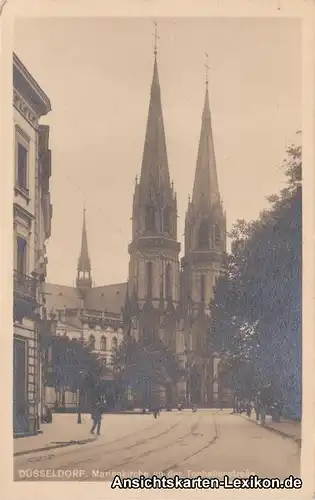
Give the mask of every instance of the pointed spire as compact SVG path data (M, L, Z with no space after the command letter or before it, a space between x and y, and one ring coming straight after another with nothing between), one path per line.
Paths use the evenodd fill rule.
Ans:
M90 259L88 253L87 233L86 226L86 210L84 206L83 213L83 221L82 234L81 247L81 251L80 256L78 262L78 271L89 271L91 270L91 266Z
M140 185L147 189L152 182L158 190L166 187L170 189L170 180L167 155L162 108L157 59L157 50L155 44L154 51L154 64L149 107L142 163L140 181Z
M202 117L202 121L199 145L192 199L192 202L195 207L202 205L205 209L210 209L215 205L220 202L220 198L217 175L212 128L211 123L211 116L209 102L208 79L206 79L206 86L205 99Z

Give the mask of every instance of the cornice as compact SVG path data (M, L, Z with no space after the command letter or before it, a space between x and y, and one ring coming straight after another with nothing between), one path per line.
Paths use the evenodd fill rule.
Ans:
M24 96L27 100L32 102L36 111L38 117L45 115L51 111L51 105L50 101L48 97L44 92L30 73L20 60L14 52L13 57L13 81L14 87L20 91Z
M28 143L30 143L31 139L29 136L23 129L19 124L15 124L15 128L17 133Z
M194 251L191 251L185 255L182 259L182 264L186 265L190 263L199 263L203 262L206 263L217 262L222 263L225 255L223 251L210 250L200 251L196 251L198 250Z
M14 106L34 129L37 130L38 128L38 117L36 113L32 108L25 100L16 90L17 89L13 89L13 104Z
M35 219L35 215L34 215L22 207L17 203L13 203L14 212L14 216L15 215L19 214L20 215L30 223L31 221Z
M142 253L143 250L149 250L155 252L159 252L164 249L165 250L169 250L173 251L177 256L180 251L180 243L175 240L167 238L162 235L161 236L157 235L158 236L142 236L131 242L128 248L129 253L132 253L136 251L140 251Z

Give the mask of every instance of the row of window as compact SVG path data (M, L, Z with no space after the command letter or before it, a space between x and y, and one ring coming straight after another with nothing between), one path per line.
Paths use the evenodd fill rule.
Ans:
M209 222L205 220L203 222L202 220L198 233L198 248L201 249L208 249L209 247L210 235L210 229ZM219 226L215 224L214 231L214 241L217 246L221 243L221 231Z
M15 168L15 185L20 189L26 193L28 193L29 184L28 173L29 168L28 164L29 160L28 141L22 137L22 136L16 129L16 135ZM28 255L27 240L20 236L16 236L16 262L15 269L19 275L28 275L28 268L27 261Z
M156 211L155 206L151 204L146 206L145 224L146 230L150 231L154 231L156 228ZM171 230L171 210L168 206L164 208L162 222L163 226L162 230L165 232L169 233Z
M100 350L102 351L106 351L107 349L107 340L105 336L103 334L100 339ZM95 350L95 346L96 340L94 335L92 333L89 337L89 343L92 349ZM111 347L112 351L118 350L117 349L118 345L118 341L116 337L115 336L112 340Z
M198 233L198 248L203 249L209 249L210 231L209 221L204 220L201 224ZM156 228L156 211L154 205L148 205L146 208L146 229L153 232ZM163 212L163 231L169 232L171 228L171 211L169 207L166 207ZM221 231L219 225L215 225L214 230L214 241L217 246L221 243Z

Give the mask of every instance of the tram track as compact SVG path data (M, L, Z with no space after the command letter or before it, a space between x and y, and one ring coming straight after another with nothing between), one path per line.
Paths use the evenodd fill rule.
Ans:
M197 421L191 426L188 432L176 439L176 440L165 445L159 446L155 448L148 450L145 452L141 453L135 457L129 458L123 462L118 462L120 463L113 464L108 468L102 469L102 473L104 474L113 470L116 470L128 464L132 464L134 462L138 460L146 457L154 453L158 452L162 450L166 450L173 446L178 444L185 439L191 436L197 428L201 420L201 416L199 416ZM92 474L84 476L80 481L88 481L92 478ZM143 444L145 444L150 440L144 440Z
M20 457L16 457L19 461L19 466L28 463L36 463L41 462L45 460L50 460L56 458L61 458L72 455L77 454L82 454L82 448L78 442L77 448L67 447L65 448L69 451L55 455L52 450L47 450L48 455L43 456L39 456L25 457L25 459L20 462ZM97 437L96 439L85 444L93 445L87 448L86 447L87 451L97 449L101 447L115 444L128 439L134 436L150 430L156 427L156 421L149 426L131 433L125 435L110 441L103 441L97 444L93 444L98 441ZM36 452L35 449L34 453L42 454L43 450ZM179 423L175 424L179 426Z
M200 453L211 447L211 446L215 444L219 437L219 430L217 422L214 416L214 427L215 433L214 437L210 440L203 446L196 450L192 453L188 455L180 461L176 462L162 471L162 474L165 475L170 471L176 469L178 466L183 464Z
M69 469L74 468L79 465L94 462L99 458L99 454L95 454L95 450L103 447L106 449L106 453L110 453L112 451L108 449L108 445L114 445L118 442L125 440L135 435L133 434L128 434L128 435L109 442L103 442L89 448L88 451L92 451L93 455L85 458L81 460L77 460L51 467L53 470L66 468ZM152 436L145 438L139 440L132 444L128 446L121 447L117 449L113 449L112 452L119 452L129 450L147 443L158 438L167 434L172 431L176 428L182 423L185 418L181 418L180 420L161 432ZM47 460L51 460L53 458L60 458L60 461L63 461L63 459L70 455L77 454L82 454L82 449L79 448L74 451L70 452L57 456L47 457ZM146 429L151 429L156 426L156 422ZM29 478L24 478L19 480L26 480ZM144 431L137 431L137 434ZM41 468L43 465L41 462Z

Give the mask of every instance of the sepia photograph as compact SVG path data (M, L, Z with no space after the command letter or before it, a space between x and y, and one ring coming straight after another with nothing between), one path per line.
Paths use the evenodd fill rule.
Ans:
M13 182L13 444L14 481L106 481L114 488L218 488L301 489L302 349L302 28L300 18L251 17L129 18L18 18L14 21L13 88L14 177Z

